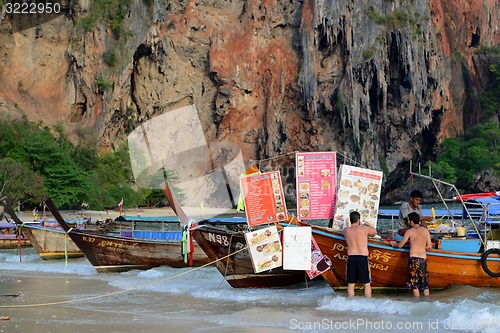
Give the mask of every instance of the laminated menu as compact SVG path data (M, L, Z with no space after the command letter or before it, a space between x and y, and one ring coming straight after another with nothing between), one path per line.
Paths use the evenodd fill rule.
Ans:
M270 223L277 221L286 221L288 218L280 175L279 171L275 171L249 176L240 177L240 181L244 200L246 214L249 227Z
M253 267L256 274L257 273L269 270L273 268L280 267L282 266L282 251L279 234L275 225L269 227L246 233L245 238L248 245Z
M297 196L297 214L301 220L316 219L331 219L333 215L335 201L336 177L336 152L316 152L314 153L296 153L296 160Z
M360 215L361 224L368 224L376 228L383 172L347 165L341 165L339 172L339 183L334 217L333 228L337 230L342 230L346 225L350 225L349 214L352 211L358 211Z

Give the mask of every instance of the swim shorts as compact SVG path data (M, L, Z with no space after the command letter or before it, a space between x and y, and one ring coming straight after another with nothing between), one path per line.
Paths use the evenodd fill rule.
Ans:
M346 269L347 283L357 283L359 280L359 283L364 284L371 282L371 278L369 265L369 261L367 256L357 255L350 255L348 257Z
M407 284L408 288L413 289L418 289L422 291L429 289L428 284L428 275L426 258L414 257L409 256L408 273L408 277Z

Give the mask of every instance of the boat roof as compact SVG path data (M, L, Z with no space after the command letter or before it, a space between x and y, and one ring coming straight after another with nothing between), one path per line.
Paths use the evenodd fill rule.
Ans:
M500 215L500 196L493 196L495 197L483 198L476 198L467 200L466 203L474 203L482 205L481 209L483 209L483 207L487 207L488 211L487 214L491 217L499 217Z
M499 204L500 206L500 196L493 196L489 197L473 198L468 199L466 202L477 202L485 205L486 204Z
M158 222L173 223L177 223L181 220L176 216L149 216L145 217L139 216L127 216L123 215L116 218L115 221L139 222Z
M198 222L199 224L203 224L218 225L216 224L222 225L239 224L243 223L247 223L247 219L244 217L213 217L211 218L205 219Z
M434 209L436 217L450 217L450 213L451 213L451 217L455 218L459 218L462 217L462 210L454 209L450 209L449 213L448 210L444 209ZM399 214L399 209L379 209L379 217L382 218L393 217L398 218ZM422 211L424 216L432 216L432 210L430 209L423 209Z
M17 227L16 224L8 222L0 221L0 228L15 228Z

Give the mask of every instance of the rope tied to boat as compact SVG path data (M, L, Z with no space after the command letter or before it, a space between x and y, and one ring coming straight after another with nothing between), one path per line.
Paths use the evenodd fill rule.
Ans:
M23 222L18 228L18 232L17 237L18 241L18 245L20 260L21 263L22 261L22 246L21 237L23 228L25 223Z
M0 305L0 309L7 308L26 308L46 306L68 304L103 298L121 294L141 289L164 282L180 277L217 263L237 254L245 250L250 249L248 244L244 246L244 247L217 259L205 264L198 267L192 268L190 270L178 273L156 281L142 285L127 289L103 294L76 299L43 303L33 304L9 305ZM204 225L198 225L197 226L193 226L190 228L200 228ZM292 224L293 215L290 216L292 217L289 221L289 225ZM283 229L282 227L281 229L277 230L277 234L281 233ZM66 236L70 232L73 228L71 228L66 232Z
M79 302L103 298L112 296L122 294L136 290L142 289L147 287L177 278L196 271L214 264L238 253L244 250L248 249L248 245L240 249L227 255L210 262L198 267L193 268L187 271L183 272L149 283L139 286L123 290L92 296L76 299L43 303L33 304L9 305L0 305L0 309L11 308L26 308L46 306L69 304Z
M68 245L69 239L69 233L75 228L71 227L66 231L65 236L65 265L67 268L68 264L68 251L69 243Z

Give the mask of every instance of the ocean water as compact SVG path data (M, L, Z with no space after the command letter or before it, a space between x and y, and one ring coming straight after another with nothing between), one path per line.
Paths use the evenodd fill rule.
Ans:
M286 288L260 289L232 289L214 267L177 269L163 267L142 271L137 270L121 273L98 274L85 258L69 259L67 267L64 260L43 261L33 249L23 249L22 263L16 250L0 250L0 316L9 316L10 320L0 320L0 332L216 332L444 332L500 332L500 290L493 288L478 288L458 285L443 291L432 292L430 297L415 299L410 292L398 294L375 294L373 298L367 299L360 294L348 299L344 291L334 292L322 279Z

